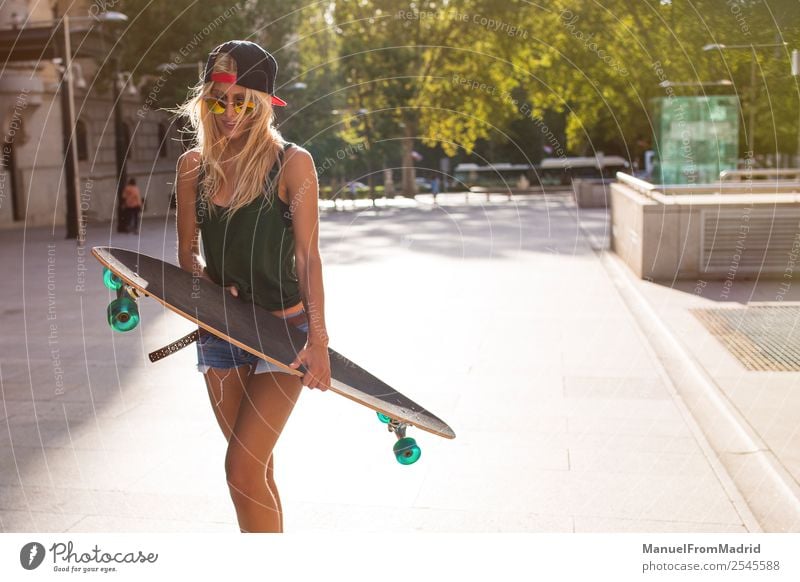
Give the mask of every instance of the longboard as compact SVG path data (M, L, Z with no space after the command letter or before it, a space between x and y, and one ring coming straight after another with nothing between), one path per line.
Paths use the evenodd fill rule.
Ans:
M110 326L119 331L128 331L138 325L139 317L136 301L137 296L151 297L166 307L211 333L279 366L285 372L299 376L304 374L302 367L298 370L288 367L305 344L306 334L258 305L234 297L220 286L205 278L196 276L174 265L153 257L125 249L109 247L93 247L92 254L104 267L104 281L107 287L117 292L117 298L108 306L107 315ZM456 435L444 421L341 354L329 348L331 371L330 390L375 411L379 417L398 438L393 449L398 462L409 465L419 458L420 450L414 439L405 436L405 428L410 425L444 438L453 439ZM184 345L189 342L180 340L174 345Z

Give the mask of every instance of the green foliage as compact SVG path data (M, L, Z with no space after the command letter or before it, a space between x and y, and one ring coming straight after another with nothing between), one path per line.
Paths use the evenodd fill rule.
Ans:
M529 86L529 99L568 113L567 137L571 150L585 152L601 150L625 153L635 157L652 144L651 98L668 95L668 89L658 85L665 81L698 85L672 87L675 95L739 94L745 109L754 106L757 114L756 149L761 152L795 151L797 141L797 85L788 72L790 49L800 47L796 0L779 0L768 4L754 1L680 0L664 3L659 0L607 0L601 3L594 2L524 11L530 27L534 27L541 42L538 48L551 56L539 70L542 82ZM716 43L730 45L770 44L787 40L787 48L756 49L759 66L755 104L749 100L751 50L703 51L704 45ZM731 80L732 86L699 85L720 80Z
M160 63L204 61L210 48L229 38L248 38L261 43L274 53L280 65L277 92L291 104L277 113L284 132L321 158L357 148L359 155L347 154L334 171L342 178L353 169L368 173L383 166L398 166L404 136L451 155L473 152L478 144L490 143L503 159L540 159L544 124L560 137L559 116L565 120L566 148L572 155L600 150L636 158L652 144L651 98L668 95L737 94L746 109L756 107L756 152L793 152L797 149L798 83L789 74L789 51L800 46L800 20L797 16L797 0L608 0L579 3L537 2L523 0L333 1L303 5L285 0L242 0L237 4L212 4L187 1L120 0L119 9L131 18L121 37L122 69L152 76L143 88L144 94L163 74L156 69ZM159 95L159 105L169 107L185 97L186 88L197 80L196 68L173 70ZM786 41L786 48L756 50L756 100L750 100L752 50L703 51L705 44L745 45ZM658 84L665 81L698 85L666 88ZM731 86L699 85L720 80L731 80Z

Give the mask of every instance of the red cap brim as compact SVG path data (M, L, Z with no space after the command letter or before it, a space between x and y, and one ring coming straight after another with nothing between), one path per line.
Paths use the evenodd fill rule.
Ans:
M230 73L218 72L220 71L211 73L211 81L218 82L234 84L236 83L237 77L235 74Z
M211 80L217 82L221 82L226 83L235 84L237 80L237 76L235 74L219 72L214 72L211 76ZM273 106L286 106L287 104L284 100L272 94L271 98L271 102Z

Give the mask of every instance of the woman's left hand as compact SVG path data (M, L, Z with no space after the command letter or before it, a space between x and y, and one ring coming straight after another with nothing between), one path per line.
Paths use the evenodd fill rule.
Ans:
M296 369L302 364L307 370L302 379L303 385L313 388L317 388L324 391L328 389L330 385L330 361L327 347L319 344L308 344L300 351L295 359L290 365L291 368Z

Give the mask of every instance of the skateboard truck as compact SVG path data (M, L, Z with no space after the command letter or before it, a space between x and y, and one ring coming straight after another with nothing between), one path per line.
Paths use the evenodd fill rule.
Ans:
M103 275L103 281L106 287L111 290L116 291L117 298L110 303L107 308L107 319L109 324L114 331L125 332L134 329L138 324L140 319L136 300L139 295L135 288L127 284L119 277L107 268L104 268Z
M393 451L398 462L405 465L413 464L420 458L421 450L413 438L405 436L406 429L409 425L400 421L391 418L380 412L376 412L380 421L386 424L389 431L394 432L398 440L393 447Z

